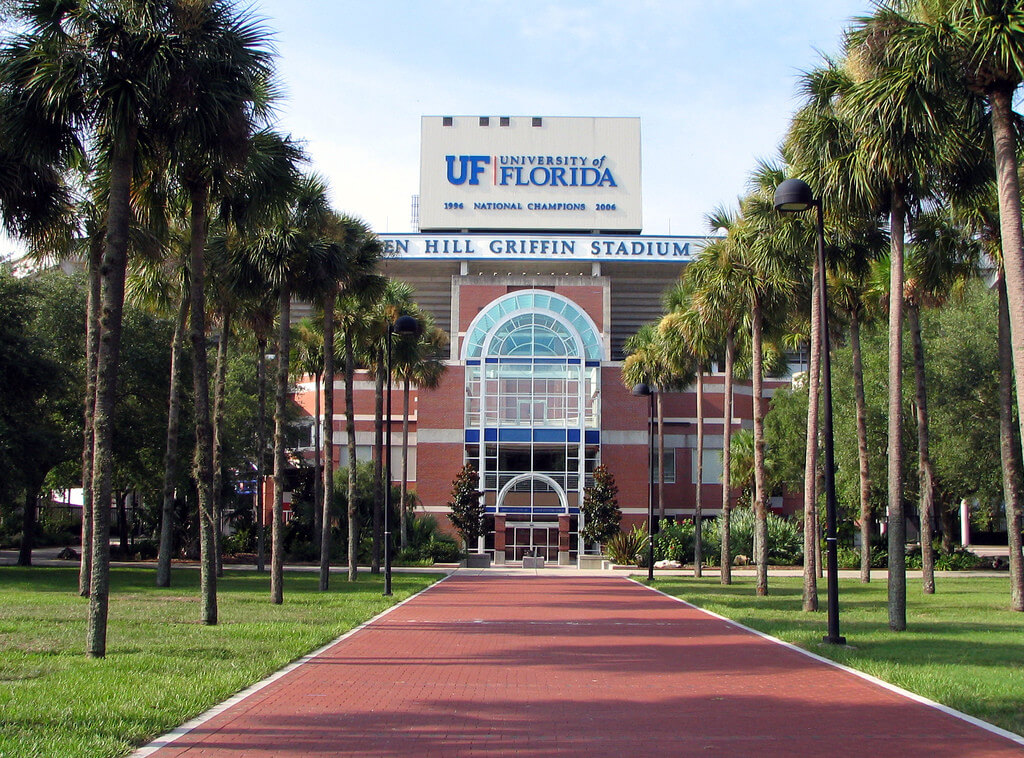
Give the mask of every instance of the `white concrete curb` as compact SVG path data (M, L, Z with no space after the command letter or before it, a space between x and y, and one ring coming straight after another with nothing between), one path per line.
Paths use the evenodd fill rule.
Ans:
M675 601L708 615L723 621L734 627L745 631L771 642L778 644L815 660L846 672L894 693L945 713L1024 747L1024 737L907 690L866 673L852 668L747 626L714 612L702 608L631 577L626 577L631 581Z
M187 722L152 741L130 754L127 758L144 758L169 745L231 707L237 704L281 678L297 668L311 661L342 641L348 638L424 593L439 585L452 575L448 574L430 586L378 614L318 649L294 661L263 680L250 686Z

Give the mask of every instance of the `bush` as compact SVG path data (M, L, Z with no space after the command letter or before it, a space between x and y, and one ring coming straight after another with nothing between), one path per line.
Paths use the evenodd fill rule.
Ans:
M802 562L803 554L802 535L794 522L769 512L767 516L768 548L768 562L777 565L794 565ZM730 547L731 559L740 554L754 558L753 544L755 520L753 509L741 508L732 512L730 524ZM720 520L716 518L719 534L721 527Z
M948 571L971 570L976 569L985 564L984 559L972 552L960 548L949 554L945 554L941 553L936 556L935 567L937 570Z
M233 533L224 537L222 541L222 550L225 555L232 555L242 553L250 553L255 551L256 543L255 528L241 528Z
M654 552L656 561L667 560L685 563L693 559L695 529L692 521L675 522L663 521L659 525L659 531L655 537Z
M423 557L429 557L434 563L451 563L460 561L462 557L462 552L458 544L453 540L443 537L439 537L435 535L428 544Z
M839 546L837 551L838 563L838 568L854 570L860 568L861 556L861 552L859 548L855 548L843 546ZM870 553L870 566L873 568L887 568L887 551L879 547L872 547Z
M642 554L647 543L648 536L646 525L641 526L634 526L629 532L621 532L610 539L605 546L606 552L613 563L621 565L640 565L639 561L644 559Z

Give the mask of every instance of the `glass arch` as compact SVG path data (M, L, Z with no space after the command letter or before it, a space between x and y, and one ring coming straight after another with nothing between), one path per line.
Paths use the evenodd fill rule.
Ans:
M464 360L490 356L582 357L586 360L601 360L602 354L601 340L593 321L576 305L562 296L544 290L524 290L507 295L493 302L476 317L468 329L464 345Z

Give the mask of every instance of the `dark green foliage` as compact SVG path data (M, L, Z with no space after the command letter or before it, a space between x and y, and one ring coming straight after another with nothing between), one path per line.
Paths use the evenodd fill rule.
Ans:
M648 533L645 525L641 526L637 525L627 532L621 532L610 539L605 546L607 554L613 563L621 565L639 565L641 558L640 554L644 551L647 544Z
M768 528L768 555L770 563L776 565L796 565L802 560L802 535L795 522L770 513L767 518ZM655 560L673 560L682 563L692 562L693 550L694 526L691 521L673 523L665 521L661 523L659 532L655 538ZM609 541L607 547L609 557L616 563L646 566L647 527L636 526L629 532L624 532ZM732 559L739 555L752 556L753 550L754 516L750 508L741 508L733 511L730 522L730 548ZM709 565L717 565L720 554L721 520L704 520L702 527L702 537L705 559Z
M581 537L588 543L604 543L620 531L621 512L616 498L618 490L614 477L605 465L601 464L594 469L593 484L585 488L582 511L584 525L581 531Z
M686 563L693 555L693 547L695 532L694 523L689 520L678 522L663 520L659 525L659 530L655 538L654 553L656 561L668 560Z
M475 467L470 463L466 463L453 481L452 490L452 499L448 504L451 512L450 519L453 525L460 534L467 552L472 544L476 542L483 532L485 508L481 492L477 489L479 478Z

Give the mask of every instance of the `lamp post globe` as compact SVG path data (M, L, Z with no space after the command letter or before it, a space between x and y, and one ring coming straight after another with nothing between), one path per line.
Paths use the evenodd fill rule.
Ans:
M815 203L812 190L808 184L802 180L794 178L785 180L778 185L774 194L774 208L778 211L784 213L797 213L805 211L812 207Z

